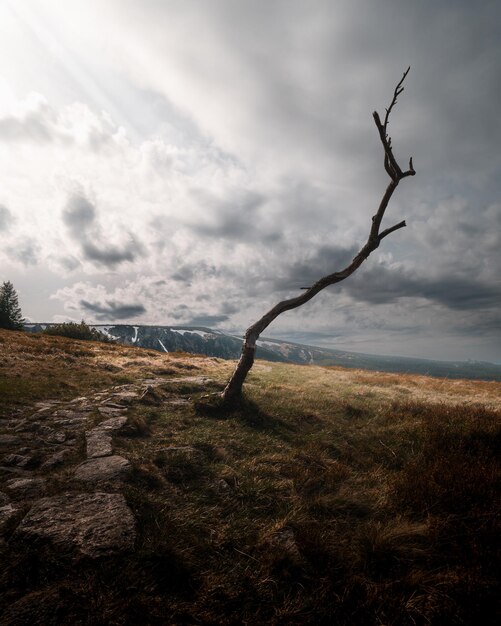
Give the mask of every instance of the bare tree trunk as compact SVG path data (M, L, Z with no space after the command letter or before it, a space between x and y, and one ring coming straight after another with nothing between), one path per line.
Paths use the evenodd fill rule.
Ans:
M406 226L405 220L380 232L380 226L389 202L400 180L409 176L415 176L415 172L411 158L409 162L409 169L405 171L401 170L392 152L391 139L387 133L387 128L390 114L403 90L402 85L410 69L408 68L395 89L391 103L382 122L377 111L372 114L379 133L384 150L384 167L391 179L380 202L377 212L372 218L372 224L367 241L347 267L342 270L323 277L306 290L301 295L278 303L246 331L240 358L234 372L222 393L223 400L230 402L238 400L241 396L244 382L254 362L257 341L262 332L281 314L303 305L324 289L347 278L357 270L373 251L377 249L382 239L397 230Z

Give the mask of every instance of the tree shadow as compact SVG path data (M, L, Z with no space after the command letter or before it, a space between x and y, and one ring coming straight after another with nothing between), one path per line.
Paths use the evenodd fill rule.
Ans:
M267 412L254 401L245 396L236 401L230 403L222 399L219 393L214 394L208 394L196 400L194 404L196 413L214 419L237 419L246 426L254 430L274 434L285 438L291 435L297 431L297 427L278 417Z

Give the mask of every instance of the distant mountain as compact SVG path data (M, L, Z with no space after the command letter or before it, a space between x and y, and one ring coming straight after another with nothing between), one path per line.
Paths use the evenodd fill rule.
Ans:
M389 372L420 374L439 377L501 381L501 366L486 362L471 361L461 362L446 362L405 357L381 356L323 348L266 338L258 340L257 357L269 361L330 366L337 366ZM205 327L125 325L118 325L92 325L98 330L118 343L169 352L180 350L190 353L201 354L227 359L238 359L242 344L242 338ZM50 324L26 324L26 330L33 332L40 332Z

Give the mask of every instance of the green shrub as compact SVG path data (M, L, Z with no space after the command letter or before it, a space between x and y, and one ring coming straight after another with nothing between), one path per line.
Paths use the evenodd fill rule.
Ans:
M70 322L52 325L47 327L43 332L48 335L55 336L60 336L74 339L98 341L109 343L113 343L112 339L103 333L95 329L90 327L82 319L81 323Z

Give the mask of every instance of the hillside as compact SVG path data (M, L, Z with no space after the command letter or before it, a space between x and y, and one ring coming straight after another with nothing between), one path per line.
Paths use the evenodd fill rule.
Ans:
M196 401L201 395L221 389L234 363L217 358L0 330L0 598L0 624L284 624L395 625L408 624L496 624L499 606L497 581L500 496L501 384L318 366L305 367L281 362L257 361L247 383L245 403L232 411L208 410Z
M398 373L410 373L458 379L465 378L477 380L492 380L501 382L501 365L477 361L440 361L407 357L365 354L336 349L331 349L262 337L257 343L257 357L268 361L300 364L334 366ZM242 338L216 330L204 327L178 326L112 325L98 324L91 326L121 344L152 349L167 353L180 350L193 354L199 354L227 359L237 359L241 352ZM25 329L31 332L39 332L54 324L45 323L41 324L28 324Z

